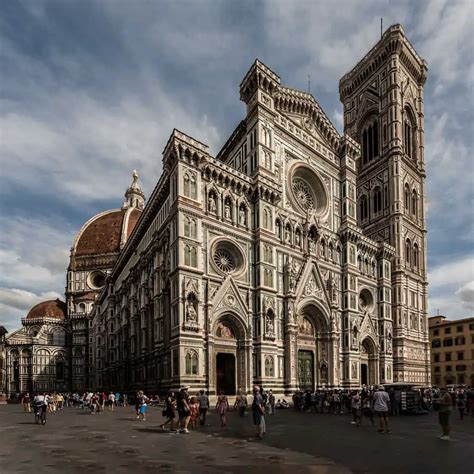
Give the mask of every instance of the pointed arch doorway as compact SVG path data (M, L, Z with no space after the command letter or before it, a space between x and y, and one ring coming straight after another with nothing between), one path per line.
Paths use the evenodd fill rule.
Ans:
M251 342L246 336L248 333L240 318L230 311L220 315L213 325L211 334L209 336L209 362L211 370L209 376L209 389L210 393L218 393L222 390L227 395L235 395L239 389L250 390L249 368L251 353Z
M370 338L366 337L362 342L360 348L360 384L369 386L372 385L376 385L378 382L377 369L378 361L375 344L373 342Z
M330 383L329 377L330 345L327 321L321 310L314 304L308 303L299 311L297 345L297 381L299 390L313 390L318 387L327 387Z

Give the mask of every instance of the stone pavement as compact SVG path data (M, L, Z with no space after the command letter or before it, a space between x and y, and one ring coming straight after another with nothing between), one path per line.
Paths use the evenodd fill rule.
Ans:
M86 411L71 408L49 415L46 426L34 425L33 414L23 414L19 405L0 406L0 474L21 473L131 472L196 473L276 474L285 473L381 473L473 473L474 420L468 418L460 423L454 415L453 442L440 442L436 414L417 417L403 417L392 419L392 434L379 434L372 426L353 427L347 415L323 415L299 413L287 409L267 418L268 437L262 441L254 440L250 415L240 419L234 412L229 415L229 426L224 429L219 428L218 418L213 412L208 419L210 426L188 435L161 433L158 425L163 421L160 408L150 408L147 421L141 423L135 419L132 407L120 408L102 415L91 415Z

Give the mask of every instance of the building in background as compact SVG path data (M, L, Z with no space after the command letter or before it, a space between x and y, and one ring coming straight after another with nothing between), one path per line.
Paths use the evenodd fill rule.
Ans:
M8 332L4 326L0 326L0 397L6 393L6 351L5 349L6 335Z
M132 182L125 194L125 199L121 208L99 213L86 222L77 235L71 249L70 261L66 275L66 303L58 300L45 301L33 307L22 321L22 328L9 334L5 340L6 382L6 392L10 394L40 391L59 391L72 390L81 392L89 387L89 370L92 351L89 341L90 314L95 300L106 284L106 279L137 222L144 205L144 195L138 183L138 175L134 171Z
M432 383L439 387L443 387L447 385L465 385L474 387L474 317L458 320L449 320L444 316L440 315L429 318L429 334L431 346L431 371Z

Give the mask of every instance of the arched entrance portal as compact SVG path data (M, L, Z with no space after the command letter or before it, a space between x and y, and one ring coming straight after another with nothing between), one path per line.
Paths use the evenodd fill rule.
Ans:
M313 390L317 387L325 387L330 384L329 375L329 342L328 325L326 319L319 308L312 304L308 304L302 308L299 314L298 321L297 354L298 359L297 364L297 381L299 390Z
M233 313L225 313L219 317L213 326L212 332L209 336L209 365L211 369L209 377L209 389L210 393L218 393L222 390L228 395L233 395L237 393L238 389L250 390L250 381L248 377L248 370L250 359L250 354L251 342L246 339L246 332L240 320Z
M361 385L374 385L378 383L377 370L377 357L375 345L371 339L365 338L362 342L360 348L360 381Z

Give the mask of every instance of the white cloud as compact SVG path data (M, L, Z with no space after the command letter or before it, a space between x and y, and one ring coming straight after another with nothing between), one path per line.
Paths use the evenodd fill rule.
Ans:
M463 302L466 308L471 309L469 310L474 310L474 281L470 281L464 285L458 290L455 293Z
M474 256L467 256L466 258L462 258L458 260L441 265L429 271L428 276L428 280L432 288L436 288L449 285L458 285L463 284L468 281L474 279Z
M64 300L64 296L56 292L52 291L45 292L38 294L23 290L14 288L0 288L0 324L6 327L10 331L17 329L21 326L21 318L26 316L29 310L35 305L43 301L55 299L60 298L58 299Z
M456 319L463 318L471 316L474 309L474 256L465 257L448 263L439 265L430 271L428 275L429 289L429 311L430 315L436 315L438 310L442 314L451 318Z

